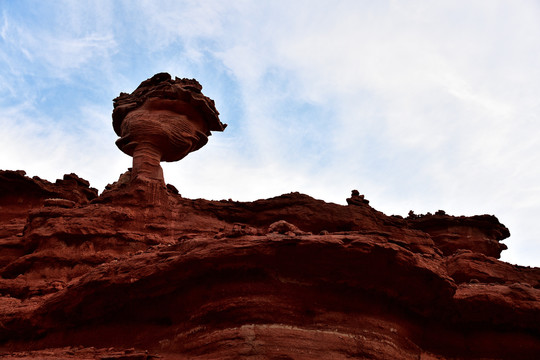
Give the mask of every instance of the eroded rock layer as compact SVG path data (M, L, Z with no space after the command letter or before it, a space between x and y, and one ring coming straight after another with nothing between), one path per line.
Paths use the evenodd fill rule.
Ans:
M540 353L540 269L513 265L497 260L509 231L494 216L458 217L441 214L404 218L386 215L373 209L367 201L349 201L349 207L325 202L297 193L251 202L194 200L182 198L172 186L165 187L160 184L124 181L128 173L99 196L84 180L70 174L53 184L15 172L0 172L0 246L2 263L0 269L0 346L5 358L142 359L483 359L536 359Z

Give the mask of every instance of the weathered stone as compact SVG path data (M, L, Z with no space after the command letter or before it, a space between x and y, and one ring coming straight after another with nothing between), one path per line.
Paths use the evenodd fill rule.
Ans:
M268 228L268 233L272 233L287 234L289 233L294 234L302 234L303 232L296 226L283 220L279 220L279 221L272 223Z
M465 249L480 253L497 258L499 258L501 252L507 248L505 244L499 242L510 236L509 230L503 225L498 220L495 216L489 215L479 215L470 217L460 216L451 216L447 215L443 212L439 211L434 215L415 215L414 213L406 219L410 227L423 231L429 234L438 248L442 250L445 255L451 255L461 249Z
M45 199L44 204L44 206L54 206L66 208L71 208L75 207L76 203L73 201L65 199L53 198L49 198L51 199Z
M354 205L361 206L369 204L369 200L365 199L364 195L360 195L358 191L359 190L352 190L351 197L346 199L348 205Z
M30 340L35 351L26 353L27 358L47 358L41 349L54 347L47 356L67 356L63 346L91 345L112 350L68 350L80 357L108 358L145 355L141 351L125 354L118 349L136 347L164 357L171 353L190 358L239 358L248 357L293 358L458 359L465 355L479 358L530 359L540 350L538 319L540 313L539 270L514 266L468 249L445 257L427 232L410 229L411 221L385 215L367 206L344 206L331 204L297 193L251 202L189 200L164 190L160 197L140 203L136 186L117 182L90 204L78 203L76 208L30 206L23 235L17 238L25 254L11 261L0 271L0 315L3 327L0 331L0 342L13 353L23 351ZM457 220L471 227L478 226L486 233L485 220L472 217ZM294 236L265 235L269 229ZM311 231L322 235L304 233L298 229Z
M122 93L114 100L113 123L114 131L121 137L116 142L117 146L124 152L133 157L132 180L157 181L164 184L162 169L160 165L161 161L177 161L183 158L189 153L197 150L206 144L212 131L223 131L227 125L221 123L213 101L201 93L202 87L195 79L183 79L175 78L173 81L168 73L159 73L141 83L137 89L131 94Z

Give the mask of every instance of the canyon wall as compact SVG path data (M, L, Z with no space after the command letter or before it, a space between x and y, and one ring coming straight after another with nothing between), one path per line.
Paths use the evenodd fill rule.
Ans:
M441 211L432 215L388 216L372 208L366 199L350 198L347 206L325 202L297 192L252 202L195 200L183 198L173 186L129 181L129 171L100 195L84 180L71 173L55 183L27 177L23 171L0 171L0 351L5 359L152 359L537 359L540 352L540 269L513 265L498 260L510 231L493 216L483 215L470 217L450 216Z

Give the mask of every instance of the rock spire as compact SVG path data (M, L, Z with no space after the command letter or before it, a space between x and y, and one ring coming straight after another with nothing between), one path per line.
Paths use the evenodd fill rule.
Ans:
M168 73L159 73L142 82L132 94L122 93L114 100L114 109L112 114L114 131L120 137L116 142L117 146L125 153L133 157L133 165L131 179L164 183L163 174L160 162L165 161L169 162L181 160L189 153L197 150L206 144L212 131L223 131L226 126L219 119L219 113L215 107L214 101L201 93L202 87L195 79L181 79L177 77L173 80Z

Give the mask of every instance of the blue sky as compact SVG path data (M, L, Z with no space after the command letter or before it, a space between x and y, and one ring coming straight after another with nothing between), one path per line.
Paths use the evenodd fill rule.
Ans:
M540 266L540 86L540 4L536 1L296 1L49 1L0 1L0 124L3 134L0 149L0 169L22 169L51 181L73 171L101 190L131 165L131 158L117 150L111 123L112 99L122 92L132 92L141 81L160 71L199 80L206 95L214 99L223 122L230 124L224 133L214 133L207 146L176 163L163 164L166 181L175 185L183 196L192 198L254 200L297 190L326 201L344 204L352 189L359 189L375 208L389 214L425 213L442 209L454 215L494 214L512 231L502 260L523 265Z

